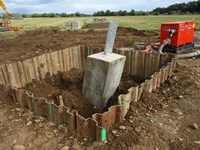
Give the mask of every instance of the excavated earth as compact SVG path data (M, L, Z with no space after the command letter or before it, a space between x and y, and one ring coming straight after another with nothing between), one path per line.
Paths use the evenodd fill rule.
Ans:
M39 29L32 31L28 31L23 34L18 36L14 38L7 39L0 36L0 63L11 61L21 60L33 57L34 56L40 55L46 52L48 52L65 49L65 48L79 45L93 47L99 47L101 48L105 46L107 32L106 30L100 31L95 30L81 31L62 31L55 29L45 29L41 28L43 29ZM158 41L158 32L154 31L139 31L135 29L125 28L118 28L117 35L115 44L115 48L129 47L133 47L137 50L143 50L147 44L153 42Z
M65 125L61 125L57 126L49 122L44 118L35 115L26 109L20 107L16 104L0 90L0 149L5 150L9 150L14 144L24 145L29 150L47 149L54 150L58 150L66 146L69 149L77 150L81 149L93 149L97 150L106 149L112 150L121 149L148 150L198 150L200 147L200 121L199 117L200 113L200 96L199 92L200 88L200 57L188 59L179 60L177 67L172 77L167 80L162 86L151 93L144 92L140 101L136 103L132 102L128 113L123 123L115 125L107 131L107 143L97 143L91 139L83 138L75 133L70 133ZM64 31L41 29L30 31L13 39L4 39L0 36L0 63L4 62L18 60L38 55L47 51L57 50L78 44L83 44L87 46L103 47L106 35L106 31ZM52 77L47 76L46 79L39 81L34 81L26 86L26 89L31 90L38 96L43 96L55 99L57 95L62 95L64 99L74 99L80 93L83 71L77 69L73 69L67 72L61 73ZM134 42L143 42L146 44L153 41L158 41L158 36L157 32L147 31L138 31L134 29L128 29L120 28L119 30L115 47L134 47L137 51L138 45ZM137 83L131 81L132 77L123 76L119 89L117 94L126 93L129 85L133 86ZM81 102L84 108L88 107L87 102ZM77 107L73 101L69 107ZM149 41L149 33L153 35ZM198 37L194 40L199 42L200 38ZM87 116L92 114L82 114Z
M31 83L26 85L25 89L29 91L31 93L37 98L42 97L46 98L48 100L54 100L55 104L59 105L58 100L59 102L59 96L62 96L63 101L65 106L69 107L71 111L72 110L77 110L79 114L86 118L90 118L93 114L98 113L102 113L107 110L107 109L110 105L117 104L117 98L120 94L124 94L128 93L128 89L131 87L135 87L139 84L135 82L133 77L123 74L121 82L117 90L108 104L107 108L103 110L98 110L93 107L84 97L82 94L82 89L84 70L74 68L70 70L69 71L60 73L56 75L50 76L48 74L44 80L35 80Z

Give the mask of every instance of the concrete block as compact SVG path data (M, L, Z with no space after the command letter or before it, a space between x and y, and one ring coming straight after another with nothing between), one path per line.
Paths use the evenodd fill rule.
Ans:
M82 28L83 24L83 23L79 21L73 21L75 22L68 21L70 22L65 22L65 25L66 29L71 30L77 30Z
M101 109L105 107L107 103L109 98L113 95L119 85L126 57L124 56L112 53L108 55L105 55L103 51L100 53L94 54L87 57L86 63L86 67L83 86L82 92L83 94L89 101L91 103L99 109Z

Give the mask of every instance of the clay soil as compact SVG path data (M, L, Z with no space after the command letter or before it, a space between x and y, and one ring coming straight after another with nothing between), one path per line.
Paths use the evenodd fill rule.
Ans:
M35 80L31 83L26 85L25 89L29 91L31 93L37 98L42 97L46 98L48 100L53 100L55 104L59 105L59 96L62 96L63 101L65 106L69 107L71 111L72 110L77 110L79 114L86 118L92 117L91 116L95 113L101 113L105 112L110 105L117 104L117 97L121 94L125 94L129 91L126 90L130 88L130 87L137 86L137 83L134 81L132 76L129 76L124 74L122 78L121 82L117 90L110 101L107 107L103 110L98 110L89 103L87 99L86 100L82 94L82 88L84 73L84 71L80 69L73 68L67 72L63 72L56 75L50 76L48 74L44 80Z
M200 87L200 57L188 59L180 60L179 59L177 67L172 77L167 80L161 87L153 91L152 93L144 92L140 101L136 103L131 103L130 109L123 123L115 125L108 130L106 143L98 143L90 139L85 139L75 134L70 133L65 125L61 125L57 126L49 122L44 118L35 115L29 111L23 108L20 108L17 104L13 103L11 99L0 90L0 149L5 150L10 150L14 144L20 144L25 146L29 150L36 150L40 149L49 150L58 150L67 145L69 149L77 150L81 149L110 150L123 149L146 150L198 150L200 147L200 121L199 117L200 113L200 93L199 95ZM70 71L51 78L47 76L45 80L40 81L41 83L34 81L32 85L27 85L27 89L31 90L36 89L33 87L38 85L46 87L44 89L49 86L48 93L40 89L41 95L45 94L51 98L55 98L55 96L61 92L70 91L76 91L72 94L76 95L79 89L81 89L81 85L75 83L81 83L82 79L78 77L83 75L82 70L72 70ZM1 52L5 57L4 59L1 55L1 60L15 60L13 56L19 56L30 57L33 55L37 55L33 45L37 44L32 41L33 47L24 45L26 52L20 51L20 43L17 39L27 35L28 33L14 39L8 39L16 45L16 49L10 45L11 50L8 43L1 43L0 46ZM122 93L125 92L128 87L125 86L131 77L124 76L122 81L126 81L118 88ZM133 33L127 29L122 29L121 34L123 34L123 30L125 30L124 38L130 39L129 38ZM134 35L132 40L138 39L138 42L146 39L139 35ZM36 31L30 31L31 35L35 33L35 38L41 34ZM56 82L63 78L68 82ZM8 52L6 58L6 51L2 50L3 46ZM123 131L118 127L124 126ZM96 33L96 31L86 31L89 32ZM74 77L73 73L79 75ZM24 40L28 43L28 38ZM56 48L51 48L51 50L56 50ZM19 54L15 51L19 49ZM61 31L57 31L57 33L62 33ZM196 40L199 42L200 37ZM43 53L42 49L39 53ZM126 35L131 35L127 38ZM148 36L143 35L148 39ZM31 43L31 37L29 43Z
M99 47L101 48L105 46L107 31L103 30L97 31L98 30L78 31L62 31L55 29L38 29L33 31L28 31L25 33L14 38L9 39L0 37L0 63L4 63L6 62L26 59L35 56L40 55L46 52L50 52L52 51L65 49L65 48L79 45L93 47ZM158 41L158 32L154 31L139 31L135 29L123 28L118 28L116 40L115 44L115 48L130 47L135 47L136 50L140 49L140 51L144 49L146 45L142 45L137 46L138 42L146 44L153 42Z

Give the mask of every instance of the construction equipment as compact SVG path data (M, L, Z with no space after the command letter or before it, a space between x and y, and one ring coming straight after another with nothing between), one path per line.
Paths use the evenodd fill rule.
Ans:
M192 48L194 47L193 39L194 37L194 29L196 22L194 21L181 21L179 22L170 22L161 24L160 35L160 42L158 43L148 45L145 51L148 52L152 51L156 51L156 48L154 47L157 47L159 53L163 54L162 50L163 51L170 52L175 52L177 53L185 49Z
M5 5L2 0L0 0L0 5L4 10L9 17L12 17L12 14L10 13Z
M0 20L0 32L11 31L18 31L21 29L19 27L15 27L11 25L11 23L10 19L12 16L12 15L8 10L2 0L0 0L0 5L4 10L6 13L8 17L5 18L7 19L4 19Z
M91 55L87 57L86 64L84 80L82 92L83 94L89 102L93 104L96 108L101 109L105 108L109 99L114 93L119 85L124 66L126 57L124 56L112 53L114 43L117 29L117 23L113 22L109 22L109 28L105 47L104 52L99 53Z

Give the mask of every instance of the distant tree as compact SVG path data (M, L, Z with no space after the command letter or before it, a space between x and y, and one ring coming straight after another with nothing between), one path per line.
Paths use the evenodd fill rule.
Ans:
M153 10L153 12L159 12L161 14L180 14L189 13L187 12L191 13L200 12L200 0L196 0L198 1L194 1L186 3L180 3L171 5L165 8L159 8L159 7Z
M74 15L77 17L80 17L82 15L78 12L77 11Z
M51 17L55 17L57 15L55 13L51 13L47 16Z
M25 18L26 18L26 14L22 14L22 17Z
M160 12L153 12L152 15L160 15Z
M132 9L129 13L130 16L135 16L136 14L135 10Z
M106 10L105 15L106 16L110 16L111 15L111 11L110 10Z
M59 16L63 17L67 17L67 14L65 13L61 13L61 15Z

